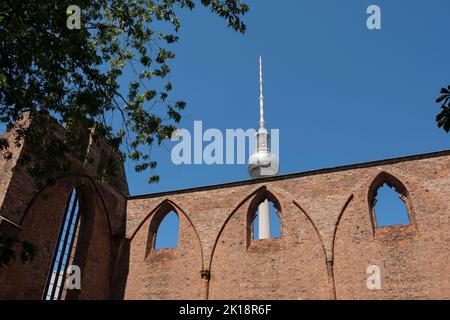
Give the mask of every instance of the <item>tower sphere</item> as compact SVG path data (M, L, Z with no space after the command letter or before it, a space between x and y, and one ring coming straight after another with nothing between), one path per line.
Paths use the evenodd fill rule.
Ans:
M262 61L261 57L259 58L260 68L260 127L256 135L256 149L254 153L249 157L249 161L247 167L249 173L252 178L257 178L277 175L279 170L279 160L277 156L271 153L270 146L270 135L264 127L264 98L262 92Z
M277 175L279 170L279 161L277 157L270 152L266 152L262 151L260 152L256 152L251 155L249 159L249 163L247 169L249 173L252 178L258 178L272 176Z

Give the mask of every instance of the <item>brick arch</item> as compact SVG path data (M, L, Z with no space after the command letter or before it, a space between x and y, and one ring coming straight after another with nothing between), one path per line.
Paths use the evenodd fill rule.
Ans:
M162 220L169 211L173 210L178 216L179 219L181 214L187 219L194 231L199 243L200 247L201 254L202 260L202 270L203 268L203 247L201 243L201 239L195 226L192 221L188 212L183 209L174 201L167 198L162 201L152 210L145 216L132 234L130 238L130 242L131 242L139 230L146 222L146 221L152 217L152 216L157 218L151 221L155 224L150 223L149 228L149 234L150 232L150 227L155 226L157 227ZM146 239L149 241L149 238Z
M276 192L269 187L262 186L244 198L228 217L217 236L210 263L211 277L209 289L209 299L329 299L327 272L325 264L325 257L320 239L311 223L304 213L295 205L291 199L282 194ZM246 241L247 234L246 227L248 213L256 203L269 194L280 204L283 233L281 239L268 239L255 241L247 248ZM264 281L256 281L259 277Z
M105 214L110 232L112 233L112 229L111 220L109 215L107 209L104 198L97 185L97 184L93 178L87 175L78 174L80 175L62 175L55 178L57 184L62 182L66 180L69 180L72 186L68 192L69 192L78 184L83 181L89 183L95 193L99 198ZM39 197L47 192L51 185L47 185L40 190L32 197L30 201L26 207L19 224L22 225L22 224L35 201Z
M202 286L200 273L203 268L203 250L199 235L187 212L170 199L164 199L148 213L130 237L130 266L125 294L125 299L200 299L202 295ZM155 228L170 210L175 211L179 218L179 241L177 248L158 249L148 250L148 242Z
M376 219L374 209L375 200L377 195L377 192L382 185L386 183L390 187L394 188L399 194L405 197L405 201L410 224L415 226L415 219L413 207L411 198L408 190L403 182L398 178L394 175L385 171L381 171L374 177L371 183L368 188L367 193L367 201L371 218L372 227L375 231L376 225Z
M233 210L227 217L224 223L223 223L215 240L211 255L210 256L208 269L212 268L211 267L212 259L214 255L214 251L217 244L219 238L223 230L227 223L234 213L246 203L249 199L253 199L253 205L256 210L255 201L257 204L258 200L262 200L264 194L270 195L271 199L277 203L281 210L280 211L282 212L281 204L279 203L278 198L285 199L292 199L295 197L287 191L276 186L270 186L270 188L264 185L259 187L254 190L244 198L240 200L238 204ZM305 215L316 231L317 234L323 244L322 238L319 232L318 228L312 219L310 215L304 208L297 200L291 200L299 210ZM325 255L326 251L324 245L322 245Z
M132 241L134 237L139 230L146 222L149 219L153 216L157 215L160 213L167 213L171 210L175 211L178 216L183 215L188 221L192 227L200 244L201 249L203 258L203 251L200 237L197 230L190 217L190 214L186 210L182 208L174 201L168 198L166 198L158 204L144 217L136 228L133 232L129 240ZM162 215L165 216L165 214Z
M342 213L337 226L333 248L334 252L334 268L336 292L337 299L402 299L406 298L425 299L431 296L448 296L449 287L445 280L436 283L431 280L436 278L445 279L450 271L448 264L444 262L447 256L445 240L443 236L450 225L449 219L445 224L435 222L428 208L422 212L419 210L425 206L419 202L432 200L438 202L439 196L430 191L425 191L418 178L411 173L407 177L401 174L378 169L354 191L354 198ZM385 182L407 197L408 212L411 224L376 228L371 213L371 206L377 190ZM381 273L381 290L369 290L366 283L368 278L367 269L369 265L376 265L380 267ZM426 238L419 233L419 229L430 233ZM436 206L436 215L443 208ZM410 283L414 282L413 291Z
M238 203L238 204L233 210L227 217L221 227L218 234L215 239L213 247L210 255L209 260L208 270L212 269L211 268L215 250L219 239L225 227L230 219L238 209L239 209L250 199L259 193L264 192L267 188L266 186L262 186L257 188L248 195Z
M283 235L283 210L281 205L279 201L275 195L270 191L266 188L262 188L258 189L257 193L253 197L248 207L247 214L246 222L247 230L246 232L247 236L247 246L249 246L252 240L253 232L252 228L253 222L257 214L258 208L261 203L266 199L274 205L278 212L280 221L280 237L284 236Z
M436 228L426 221L430 218L421 214L421 212L428 211L440 211L444 208L440 205L448 203L446 195L441 193L439 189L432 189L432 187L424 185L421 180L411 171L406 171L398 169L394 172L379 168L376 173L366 180L362 186L356 190L353 191L358 192L365 192L364 196L369 200L370 188L375 184L376 180L385 175L389 176L391 179L396 179L401 186L400 191L406 192L407 200L407 207L411 225L419 232L423 231L428 232ZM433 199L433 201L429 201L429 199Z
M15 281L9 284L7 278L0 280L12 287L4 292L15 293L16 297L27 299L41 299L47 279L53 255L57 246L59 232L64 215L67 198L74 187L83 181L83 188L88 189L83 192L83 202L80 206L81 221L78 244L76 248L74 261L72 263L79 266L81 270L81 291L68 291L66 299L105 299L109 296L112 259L111 254L111 228L106 210L100 194L92 181L84 176L65 176L57 179L54 185L49 185L36 194L27 206L21 221L20 239L28 241L36 245L38 249L36 257L29 263L22 265L19 259L9 266L7 272L2 273Z
M334 260L335 245L336 239L337 230L339 226L341 219L344 214L344 213L351 202L354 198L354 196L355 195L351 194L346 201L341 210L339 214L336 222L334 227L332 241L332 247L331 245L332 250L331 255L331 259Z
M248 210L248 220L252 220L256 216L256 212L258 208L262 201L266 199L273 203L279 212L281 216L283 211L281 204L275 195L269 190L265 187L262 187L257 190L252 199L249 205Z
M180 218L180 214L177 209L170 201L166 201L161 204L156 210L153 214L153 216L149 224L148 231L145 256L146 258L150 255L152 250L156 250L155 246L157 234L157 232L161 224L161 223L170 212L174 212L176 215L179 222ZM179 237L179 231L178 229L178 239Z
M327 253L326 251L325 244L319 230L318 226L314 222L311 217L309 213L295 200L293 200L294 205L298 207L298 208L307 218L313 227L316 232L316 233L320 240L324 254L325 262L326 262Z

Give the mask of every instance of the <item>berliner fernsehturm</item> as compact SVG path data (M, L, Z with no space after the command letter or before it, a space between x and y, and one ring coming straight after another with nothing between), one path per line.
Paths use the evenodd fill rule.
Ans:
M263 80L262 82L262 59L260 55L259 60L259 74L260 78L259 82L260 94L259 101L260 99L260 127L256 135L256 151L250 156L247 170L252 178L259 178L277 175L279 170L279 161L276 155L272 154L270 146L270 135L265 128L264 113ZM266 198L258 207L259 221L259 239L263 239L270 238L270 224L269 203Z

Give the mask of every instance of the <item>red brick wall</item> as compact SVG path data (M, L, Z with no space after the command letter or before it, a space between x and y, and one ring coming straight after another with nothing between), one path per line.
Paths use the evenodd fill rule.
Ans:
M81 269L81 290L68 292L67 299L106 299L111 297L111 288L120 242L125 236L125 200L128 190L123 168L119 161L118 174L110 184L99 183L96 178L97 165L116 156L104 141L100 140L89 145L89 153L95 161L83 163L67 154L66 161L71 162L71 170L55 176L56 184L39 189L25 169L16 163L27 146L16 147L11 142L8 151L12 153L12 157L9 161L0 155L0 167L2 171L0 177L0 235L14 236L18 239L30 242L38 248L38 252L33 261L22 264L20 257L20 252L18 247L15 261L10 262L8 266L0 268L0 299L41 299L52 259L58 239L59 231L64 216L66 202L73 187L82 185L83 200L80 209L81 218L80 233L74 261ZM12 133L8 132L6 136L12 139Z
M408 227L398 227L372 228L367 202L368 181L354 192L355 196L343 214L337 229L335 248L335 272L337 296L344 299L370 299L383 298L387 299L414 298L420 299L431 298L450 298L450 206L450 162L448 157L444 159L431 159L394 166L390 171L404 184L408 192L409 212L412 222ZM365 290L366 269L368 265L378 265L381 270L381 290Z
M198 235L185 212L169 203L164 203L151 212L147 219L139 228L131 240L130 261L131 260L126 289L126 297L130 299L201 299L201 288L200 270L202 270L202 254ZM148 237L150 228L153 234L167 210L173 209L179 216L179 234L184 235L176 248L160 249L154 249L152 242ZM142 208L138 203L134 203L135 208Z
M15 261L11 262L7 267L0 269L0 280L1 286L0 299L41 299L45 286L51 262L56 246L61 224L64 216L66 202L73 187L79 184L80 180L76 178L66 178L58 181L56 185L47 188L36 196L24 215L23 220L20 224L21 229L16 235L21 240L25 240L37 246L38 251L33 261L23 264L20 259L20 252L18 252ZM109 297L112 260L111 232L106 214L99 195L95 193L95 189L88 184L83 191L90 194L89 201L85 202L80 209L81 219L80 234L74 263L81 268L81 291L74 295L68 295L68 297L82 299L104 299ZM83 258L79 259L80 254Z
M86 224L80 226L81 230L84 226L86 232L83 235L83 229L79 238L77 248L80 252L85 254L84 259L78 259L76 254L74 263L80 266L82 274L81 283L81 289L78 295L72 296L69 295L68 298L87 299L104 299L109 297L110 289L110 280L113 269L112 253L113 251L111 231L106 213L100 197L96 196L91 198L91 211L83 212Z
M21 240L29 241L38 247L38 252L33 261L23 264L20 259L19 251L15 261L9 264L6 268L0 269L0 281L1 285L0 296L1 299L41 299L44 289L46 279L58 235L66 200L71 189L71 181L66 181L49 188L41 196L37 197L24 217L19 236Z
M126 261L129 269L124 298L129 299L199 298L220 299L328 299L332 298L343 299L450 298L450 232L450 151L441 153L383 161L247 182L130 198L127 205L127 237L130 241L130 258ZM406 227L374 228L369 203L369 189L382 171L394 177L406 188L412 224ZM281 204L281 238L248 243L248 215L255 197L261 197L267 191ZM178 249L156 252L149 258L144 258L149 237L149 226L159 205L168 201L175 205L180 217L180 236ZM369 290L366 286L368 265L378 265L381 270L381 290ZM201 274L202 269L210 271L209 285L206 276L202 279Z
M256 241L249 239L250 233L247 228L247 214L250 198L230 217L219 237L213 255L211 267L211 279L209 293L210 299L227 299L231 298L244 299L326 299L331 297L327 284L327 272L325 262L325 254L319 238L307 216L287 198L280 194L277 198L281 204L281 214L282 226L280 239L269 239Z
M81 267L82 290L68 292L68 299L349 299L450 298L450 207L450 151L388 160L242 182L126 198L127 185L122 167L117 178L111 184L100 184L95 180L97 164L114 156L106 143L89 146L94 163L80 163L73 159L72 172L57 178L57 184L38 191L23 168L15 166L22 149L13 147L11 160L0 159L0 166L3 170L0 179L0 235L13 235L38 246L38 254L32 262L22 264L20 258L0 270L0 299L41 299L64 212L64 206L71 189L82 181L87 187L84 212L74 263ZM392 184L406 196L411 225L382 228L375 227L370 205L377 187L384 182ZM250 241L249 223L258 203L267 196L280 207L281 239ZM178 248L158 251L152 247L152 240L159 223L169 210L174 210L180 218ZM368 265L377 265L381 271L381 290L367 289Z

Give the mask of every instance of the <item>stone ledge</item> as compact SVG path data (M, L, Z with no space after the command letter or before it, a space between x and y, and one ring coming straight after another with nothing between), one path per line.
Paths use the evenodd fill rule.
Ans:
M398 163L432 158L450 156L450 149L435 152L399 157L353 164L333 167L313 170L304 172L292 173L276 176L264 178L245 180L220 184L211 185L175 190L140 195L128 196L127 200L143 199L152 198L170 195L194 192L233 187L275 181L322 174L371 167Z

